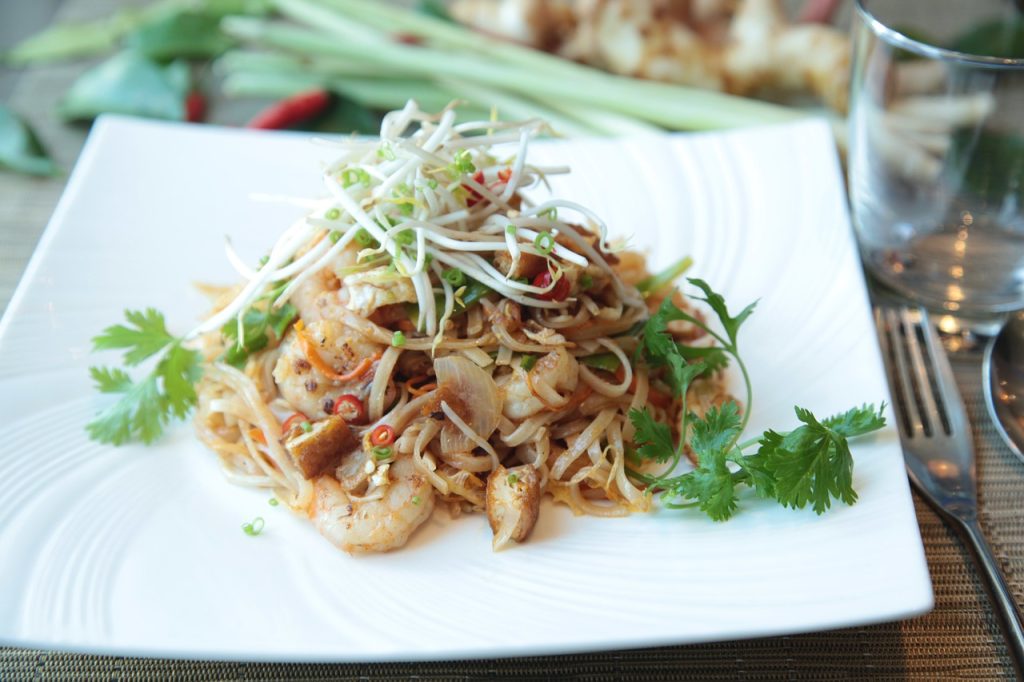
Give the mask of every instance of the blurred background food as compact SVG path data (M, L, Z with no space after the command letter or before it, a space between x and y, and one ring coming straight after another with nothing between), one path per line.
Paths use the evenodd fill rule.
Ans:
M18 41L2 54L7 70L33 69L61 63L90 65L61 96L51 115L70 125L83 125L105 112L161 119L343 133L376 131L380 115L414 97L427 109L439 109L456 99L474 115L548 119L556 135L614 135L666 130L714 129L793 119L809 108L836 117L845 111L850 46L845 31L827 25L840 0L783 3L779 0L468 0L385 3L372 0L160 0L124 6L89 20L58 23ZM0 168L43 175L60 171L25 115L7 106L0 108ZM8 5L0 13L26 12Z

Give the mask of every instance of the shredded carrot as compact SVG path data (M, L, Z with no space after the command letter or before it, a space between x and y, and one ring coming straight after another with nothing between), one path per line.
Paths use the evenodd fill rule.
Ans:
M414 396L418 397L427 393L437 388L437 383L431 382L415 388L407 385L409 392Z
M254 427L250 429L248 433L251 438L256 441L262 444L266 445L267 441L265 436L262 430Z
M330 380L342 382L351 380L362 376L381 356L380 352L371 357L363 358L353 370L344 374L339 374L328 364L322 358L316 348L314 343L305 333L304 323L300 320L294 324L298 340L303 353L313 366Z

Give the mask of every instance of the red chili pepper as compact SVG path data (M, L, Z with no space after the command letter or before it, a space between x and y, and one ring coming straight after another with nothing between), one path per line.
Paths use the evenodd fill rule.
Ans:
M370 438L371 443L375 446L387 446L392 444L395 439L395 431L390 425L382 424L374 429Z
M498 177L500 181L504 183L508 183L511 178L512 173L511 169L506 168L498 171Z
M467 208L472 208L483 199L482 195L474 188L467 184L463 184L462 187L469 192L469 197L467 200ZM482 170L477 170L475 174L472 176L474 181L480 185L484 185L484 175Z
M300 412L296 412L289 416L282 424L282 432L285 436L290 433L291 429L303 422L308 421L308 417L304 414Z
M326 90L318 89L299 94L280 101L265 109L248 122L246 127L256 129L280 130L308 120L322 113L329 105L331 101L331 96Z
M204 120L205 116L207 103L204 95L200 92L195 90L188 95L185 101L185 107L186 121L191 122L200 122Z
M563 275L547 293L535 294L536 299L561 302L567 299L570 293L571 287L567 277ZM546 288L551 286L553 279L549 271L545 270L537 275L532 282L533 286L542 288Z
M366 410L362 401L356 396L352 394L345 394L338 397L335 402L333 413L343 418L347 423L354 424L364 423L366 416Z

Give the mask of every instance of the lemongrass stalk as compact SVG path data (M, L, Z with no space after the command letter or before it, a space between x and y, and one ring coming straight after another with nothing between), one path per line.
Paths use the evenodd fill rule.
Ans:
M554 110L572 116L599 133L612 136L641 135L648 135L663 132L663 128L645 122L634 117L607 110L575 106L571 103L553 98L544 102Z
M600 88L593 82L576 82L505 64L482 61L463 54L450 53L424 47L412 47L393 42L343 16L305 0L277 0L276 5L287 16L333 34L336 39L320 34L239 17L228 19L226 29L236 35L250 36L278 46L303 52L320 53L406 68L428 78L440 73L515 91L528 96L571 99L583 105L605 108L631 115L671 128L713 129L792 120L805 114L788 108L729 95L680 86L638 81L609 74L600 74Z
M396 78L408 76L408 71L348 60L324 58L320 57L301 58L278 52L269 52L235 49L227 52L220 56L215 63L215 68L221 69L276 70L290 69L302 72L312 72L333 76Z
M602 132L573 117L541 104L486 86L466 81L442 78L437 81L447 90L471 103L483 107L494 106L502 119L519 119L540 118L545 120L556 134L576 136L592 135Z

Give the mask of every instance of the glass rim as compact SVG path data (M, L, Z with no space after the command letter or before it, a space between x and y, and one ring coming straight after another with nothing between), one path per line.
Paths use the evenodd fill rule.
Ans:
M1024 69L1024 58L1005 58L967 53L940 47L914 39L891 27L876 17L867 6L872 0L855 0L855 7L862 20L871 28L876 35L889 44L921 56L937 60L957 62L981 67L994 68Z

